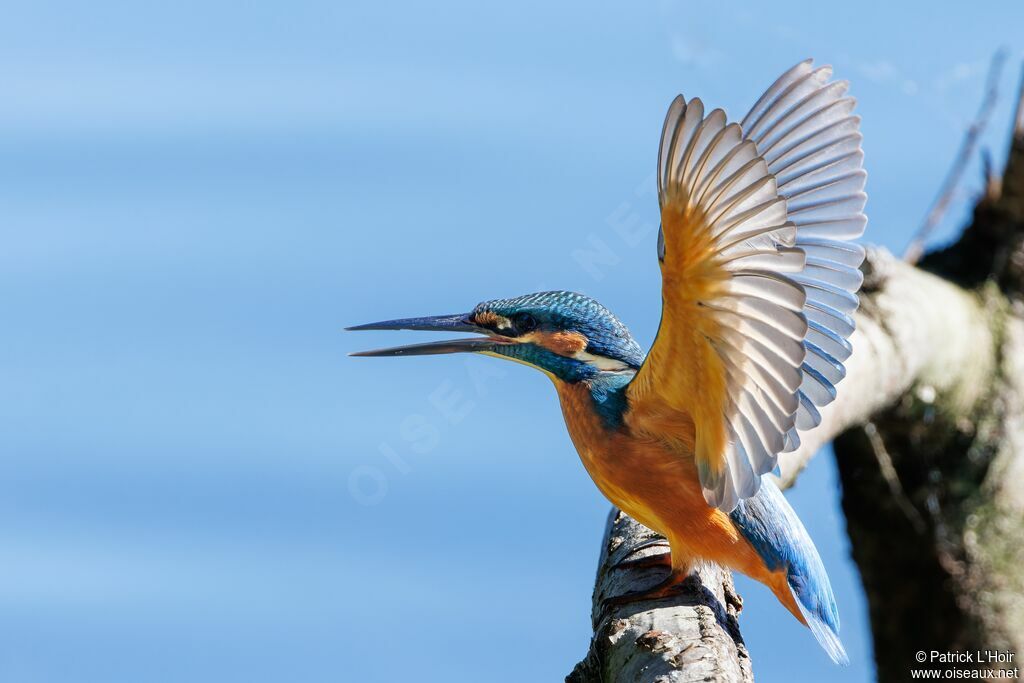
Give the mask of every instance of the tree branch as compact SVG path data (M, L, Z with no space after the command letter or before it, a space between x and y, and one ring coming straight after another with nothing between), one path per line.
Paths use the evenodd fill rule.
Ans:
M874 413L890 405L915 386L924 398L947 395L957 410L969 410L984 390L984 379L991 375L996 362L996 353L988 320L989 314L978 297L944 280L898 260L885 250L870 248L864 265L865 281L856 320L857 328L850 340L855 351L846 364L847 376L840 385L837 400L821 410L823 424L805 435L798 450L780 457L780 486L789 487L814 454L848 428L867 422Z
M865 264L866 280L853 343L855 351L847 363L848 371L836 401L822 410L822 424L805 436L799 449L780 458L781 486L790 486L810 458L824 445L852 425L859 425L912 389L925 398L942 396L959 410L967 410L983 396L987 378L995 371L997 353L987 314L980 298L899 260L883 249L870 249ZM693 671L711 671L713 680L752 681L749 659L735 617L742 603L734 593L729 573L716 568L703 569L676 598L662 600L653 608L623 607L602 611L603 598L650 586L663 569L611 569L611 565L635 554L637 546L658 536L621 512L613 511L606 529L594 595L593 620L595 632L588 655L567 680L577 683L624 681L675 681L668 673L686 671L686 680L704 680ZM638 551L646 555L665 551L661 548Z
M1024 653L1024 494L1019 482L1024 470L1024 139L1015 128L1003 176L976 204L972 223L953 245L925 256L920 267L969 288L985 318L974 327L991 338L967 362L976 365L973 392L921 391L921 384L871 417L875 436L855 428L837 438L834 446L842 487L842 501L854 558L860 570L871 618L877 674L882 682L906 680L917 650L959 651L998 650ZM946 345L963 336L959 326L967 322L953 318L932 344ZM971 663L970 668L1003 670L994 677L1005 677L1005 666L984 660ZM897 502L884 481L893 475L900 483L902 495ZM879 444L888 455L891 473L887 475L875 454ZM951 357L943 372L953 377L964 374Z
M566 679L567 683L587 683L649 681L667 682L681 680L679 672L686 671L686 680L712 680L727 683L750 683L753 679L749 656L739 632L737 618L740 602L735 593L730 572L714 565L705 566L687 580L679 597L663 601L653 608L646 602L605 609L603 599L648 587L663 576L663 568L618 570L614 565L623 560L665 552L668 548L656 547L637 550L638 545L660 537L624 513L613 509L609 516L604 535L593 599L592 618L594 633L588 654Z

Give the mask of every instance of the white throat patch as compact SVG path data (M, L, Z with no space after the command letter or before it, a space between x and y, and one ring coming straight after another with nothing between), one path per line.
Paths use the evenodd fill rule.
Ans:
M602 371L610 371L615 372L633 369L630 366L618 360L599 355L591 354L585 351L581 351L574 354L574 358L592 365Z

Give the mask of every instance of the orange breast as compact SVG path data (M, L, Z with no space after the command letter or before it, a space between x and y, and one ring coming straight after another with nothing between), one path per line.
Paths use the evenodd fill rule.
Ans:
M669 539L675 567L688 568L698 559L714 561L731 567L760 580L770 579L763 564L752 547L741 535L726 513L707 505L700 487L693 455L693 422L684 414L649 415L641 416L627 413L624 428L610 431L594 410L588 389L584 385L556 382L565 420L571 437L585 467L599 489L616 506L645 525Z

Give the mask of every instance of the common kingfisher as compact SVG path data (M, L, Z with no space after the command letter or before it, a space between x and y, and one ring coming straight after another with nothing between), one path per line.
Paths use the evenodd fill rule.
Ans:
M477 333L481 336L355 353L359 356L401 356L471 352L512 360L541 370L554 382L571 439L595 484L613 504L668 540L669 552L659 557L671 569L665 580L650 589L625 595L618 602L668 597L699 561L717 562L764 583L838 664L848 661L839 637L839 614L825 568L804 526L770 477L781 454L798 448L801 433L821 423L818 408L832 402L849 356L864 250L853 242L866 227L863 159L859 121L845 81L831 81L832 70L806 60L787 71L767 89L740 123L729 122L722 108L706 113L702 100L676 97L668 109L659 147L657 181L661 218L657 247L662 277L662 317L654 345L646 355L621 321L598 302L577 292L551 291L483 302L464 314L392 320L349 328L355 330L402 329Z

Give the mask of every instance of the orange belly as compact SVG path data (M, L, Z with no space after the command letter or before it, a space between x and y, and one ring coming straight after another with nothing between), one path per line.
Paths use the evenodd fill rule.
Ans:
M616 506L643 524L667 538L671 546L673 567L687 572L700 560L710 561L732 568L768 585L786 606L802 621L786 581L784 572L769 570L749 542L741 535L727 513L708 505L701 490L693 454L693 426L685 416L646 416L642 419L628 417L623 429L609 430L595 412L588 389L581 385L556 382L569 433L585 467L599 489ZM660 425L658 436L640 429L651 425Z

